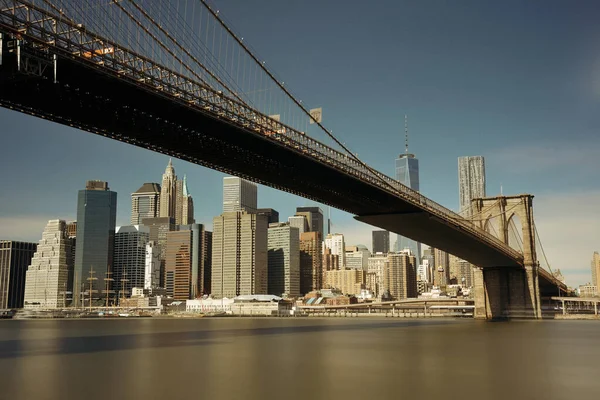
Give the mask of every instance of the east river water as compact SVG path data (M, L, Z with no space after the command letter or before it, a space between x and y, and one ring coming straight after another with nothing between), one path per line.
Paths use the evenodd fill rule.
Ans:
M600 397L600 324L596 321L527 321L492 323L469 320L422 320L359 318L257 319L225 318L182 319L146 319L85 320L0 320L0 399L60 399L64 400L155 399L241 399L245 400L286 399L511 399L590 399Z

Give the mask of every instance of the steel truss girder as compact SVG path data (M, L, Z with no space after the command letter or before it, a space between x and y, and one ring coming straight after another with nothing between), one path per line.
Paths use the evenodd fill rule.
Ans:
M490 234L478 228L460 216L383 174L368 169L350 157L291 128L210 87L186 77L95 33L88 31L85 27L26 1L16 0L0 0L0 28L32 44L47 46L49 51L121 79L149 91L157 92L173 101L194 109L277 142L281 145L302 153L318 162L327 164L403 199L467 231L514 258L519 260L520 254Z

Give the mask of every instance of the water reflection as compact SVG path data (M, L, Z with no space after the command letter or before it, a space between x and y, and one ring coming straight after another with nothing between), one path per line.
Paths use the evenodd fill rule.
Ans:
M312 319L216 319L184 320L162 319L95 321L4 321L0 323L0 374L3 378L0 397L13 399L200 398L214 399L327 398L385 397L487 399L524 398L562 399L574 396L590 396L600 389L595 373L600 350L597 344L598 325L593 322L562 321L491 323L458 320Z

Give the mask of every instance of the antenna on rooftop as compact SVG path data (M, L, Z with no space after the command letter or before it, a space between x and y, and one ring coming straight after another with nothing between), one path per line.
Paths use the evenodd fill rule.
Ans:
M405 120L404 118L405 126L405 153L408 154L408 127L407 120L407 116L405 113Z

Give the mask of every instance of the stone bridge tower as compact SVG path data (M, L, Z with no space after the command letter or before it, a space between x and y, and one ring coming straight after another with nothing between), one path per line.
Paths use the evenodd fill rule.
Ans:
M475 318L494 319L512 317L541 318L541 312L539 282L539 265L536 254L535 245L535 232L533 216L532 194L472 199L471 214L474 223L484 230L495 236L507 245L517 246L511 242L510 238L519 232L522 239L522 248L516 248L523 255L523 267L517 268L499 265L485 268L474 266Z

